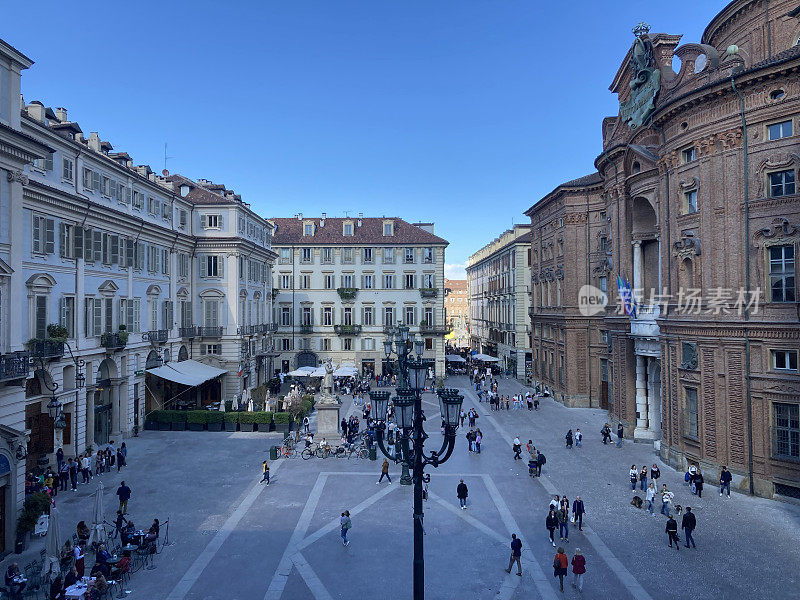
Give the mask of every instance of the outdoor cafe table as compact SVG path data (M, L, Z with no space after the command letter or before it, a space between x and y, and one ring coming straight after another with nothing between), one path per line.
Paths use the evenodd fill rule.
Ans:
M135 551L138 547L137 545L129 544L128 545L122 546L121 550L131 552Z
M65 595L66 600L83 600L88 592L94 584L95 578L91 577L86 581L80 581L65 589ZM116 580L107 580L109 587L116 584Z

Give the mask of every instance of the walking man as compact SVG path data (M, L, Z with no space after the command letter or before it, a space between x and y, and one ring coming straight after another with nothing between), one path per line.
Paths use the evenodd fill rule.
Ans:
M68 458L68 470L71 486L71 491L77 491L77 477L78 467L77 460L73 460L73 458Z
M611 439L610 432L610 428L607 422L601 430L602 438L602 442L605 446Z
M668 518L671 518L671 503L674 496L672 492L668 491L666 484L663 484L661 493L661 497L662 503L660 513L668 516Z
M686 507L682 520L681 527L684 531L685 535L685 545L687 549L691 547L697 548L692 535L693 531L696 527L696 519L695 515L692 511L691 507Z
M517 436L514 437L513 444L514 460L521 460L521 451L522 447L520 438Z
M468 489L462 478L457 487L457 496L459 500L461 508L466 511L467 505Z
M389 473L389 464L388 459L384 458L381 469L381 475L377 483L375 484L379 485L382 481L385 476L388 480L389 484L391 485L391 479Z
M624 433L624 429L622 424L620 423L617 428L617 448L621 448L623 441Z
M562 505L556 512L557 519L558 519L560 538L563 541L567 543L569 542L568 538L569 532L569 514L567 509Z
M537 476L541 476L542 472L542 468L543 466L546 462L546 458L543 452L539 451L538 450L537 465Z
M512 540L510 545L511 549L511 554L508 567L505 571L509 574L515 561L518 569L517 575L522 576L521 561L520 563L521 557L522 542L517 538L516 534L512 534Z
M653 517L655 517L654 512L654 502L656 494L656 490L654 485L652 481L651 481L648 486L646 494L647 507Z
M350 514L348 510L341 513L340 524L341 530L340 534L342 539L343 546L348 546L350 542L347 538L347 534L352 525Z
M119 510L122 511L122 514L127 514L127 510L128 502L131 496L131 488L126 485L125 481L122 481L116 493L119 498Z
M676 550L680 550L679 549L680 544L677 535L677 522L670 515L666 523L665 531L668 535L670 549L674 540L675 544Z
M270 481L270 469L267 460L264 460L262 465L263 475L261 482L261 483L266 482L266 485L269 485Z
M575 434L575 444L577 448L581 448L582 446L582 434L579 428L577 428Z
M732 479L732 474L728 471L726 466L723 466L720 475L720 487L719 494L722 498L723 494L723 491L727 490L727 497L730 498L730 486Z
M550 511L546 519L546 527L549 533L549 538L554 548L555 546L554 537L554 533L555 529L558 525L558 518L556 515L555 510L551 507Z
M579 531L582 531L582 518L585 513L585 507L583 502L580 496L577 496L572 506L572 511L574 518L574 522L578 524Z

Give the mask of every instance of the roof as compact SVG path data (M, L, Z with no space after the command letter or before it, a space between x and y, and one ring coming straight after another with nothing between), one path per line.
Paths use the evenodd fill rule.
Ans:
M387 244L449 244L444 239L396 217L325 218L323 226L319 225L324 219L307 217L302 219L294 218L274 218L268 219L276 226L272 242L274 246L290 244L306 244L311 245L334 244L338 245ZM388 220L394 221L394 236L383 236L383 223ZM303 236L303 223L313 221L315 225L314 236ZM343 224L346 221L354 223L354 236L343 236Z
M548 198L552 196L562 189L591 187L603 183L603 176L598 172L596 171L590 174L568 181L557 186L552 191L536 202L523 214L530 216L534 208Z
M225 374L226 370L207 365L190 359L177 362L171 361L164 365L156 368L147 369L147 373L184 385L191 386L197 386L207 381Z

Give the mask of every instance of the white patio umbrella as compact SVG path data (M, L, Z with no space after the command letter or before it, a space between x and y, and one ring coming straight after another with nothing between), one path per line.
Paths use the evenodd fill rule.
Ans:
M104 486L101 480L95 494L94 502L93 521L91 532L90 543L95 542L99 543L105 540L105 532L103 527L104 519L103 496Z
M50 511L48 530L45 537L45 547L46 555L43 566L42 573L42 578L55 578L60 571L60 554L62 543L57 509L53 506Z
M220 401L219 408L218 410L221 412L225 412L225 401L224 399Z
M233 396L232 405L232 411L238 411L239 408L238 395Z

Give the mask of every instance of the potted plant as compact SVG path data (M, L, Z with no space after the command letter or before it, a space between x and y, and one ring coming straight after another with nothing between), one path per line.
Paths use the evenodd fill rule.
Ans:
M55 341L59 341L63 342L68 339L69 333L68 328L59 324L54 323L47 325L47 337Z
M222 431L225 413L218 411L207 411L206 417L207 427L208 431L213 431L217 432Z
M187 411L173 410L175 411L170 411L171 415L171 427L172 431L182 431L186 430Z
M239 420L240 430L244 432L253 432L255 423L255 412L240 412L239 415Z
M290 427L290 414L287 412L279 412L275 413L273 418L275 425L275 430L279 432L285 436L288 434Z
M158 411L153 411L154 419L157 423L157 427L159 431L169 431L171 428L171 418L170 411L162 410L156 410Z
M145 415L145 427L144 425L145 430L158 430L158 421L155 415L160 411L152 411Z
M251 414L255 414L255 422L258 427L258 431L263 432L267 432L270 430L270 426L272 422L273 413L266 411L259 411Z
M40 516L45 513L49 513L50 503L49 497L45 493L37 492L27 497L24 502L23 507L19 514L17 523L15 553L20 554L25 550L28 536L33 531Z
M236 432L240 413L236 412L225 412L224 415L224 424L226 432Z
M186 416L187 426L190 431L203 431L207 420L207 415L209 411L203 410L193 410L189 411L186 411Z

